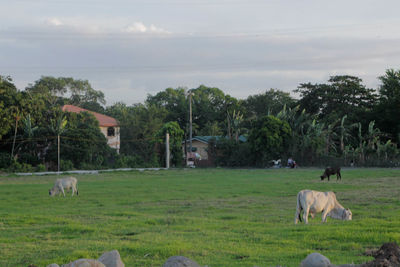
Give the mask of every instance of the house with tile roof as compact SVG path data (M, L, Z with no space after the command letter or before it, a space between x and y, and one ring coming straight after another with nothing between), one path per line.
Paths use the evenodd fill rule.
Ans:
M97 120L98 120L100 129L102 133L103 133L107 140L107 144L112 148L116 149L118 154L119 153L120 147L120 127L118 122L116 119L109 116L92 111L86 109L71 105L64 105L61 109L65 112L72 112L74 113L87 112L94 115Z

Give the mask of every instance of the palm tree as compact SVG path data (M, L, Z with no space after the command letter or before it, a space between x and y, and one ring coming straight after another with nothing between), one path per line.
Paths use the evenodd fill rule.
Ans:
M51 119L50 122L50 130L57 136L58 152L58 172L60 172L60 135L62 135L66 130L67 120L63 115L59 115L56 119Z
M20 146L24 144L26 142L28 142L28 144L25 148L25 150L27 150L29 154L34 155L36 154L36 144L33 139L35 137L36 133L39 130L38 126L33 127L31 117L29 113L22 121L23 130L23 134L21 137L24 141L20 143Z

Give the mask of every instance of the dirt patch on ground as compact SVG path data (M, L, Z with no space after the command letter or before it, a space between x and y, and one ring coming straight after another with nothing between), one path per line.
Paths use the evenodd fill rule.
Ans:
M399 267L400 265L400 250L399 246L395 243L385 243L376 251L372 253L372 255L376 259L372 261L361 265L363 267Z

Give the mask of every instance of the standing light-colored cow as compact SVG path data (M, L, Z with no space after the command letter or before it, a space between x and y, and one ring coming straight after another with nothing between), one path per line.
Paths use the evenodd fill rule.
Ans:
M302 221L301 216L301 210L304 210L303 214L303 218L306 224L308 223L308 216L310 213L313 219L316 213L322 212L322 222L326 222L327 216L337 219L346 220L352 220L352 212L348 209L346 209L337 201L336 196L333 192L322 192L311 190L303 190L298 193L297 198L297 206L295 216L295 224L297 224L298 220Z
M72 188L72 197L76 191L77 196L78 195L77 184L77 179L74 177L66 177L68 178L57 179L52 189L49 190L49 195L52 196L56 195L57 194L61 194L61 193L65 196L64 188L66 190L71 190Z

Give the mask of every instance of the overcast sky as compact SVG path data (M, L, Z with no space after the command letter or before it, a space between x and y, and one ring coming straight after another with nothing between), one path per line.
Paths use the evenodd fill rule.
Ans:
M0 0L0 75L11 76L20 90L43 76L68 77L89 80L94 89L104 91L108 106L121 100L128 105L144 101L148 94L154 94L169 87L180 87L195 88L202 84L218 88L235 97L242 98L273 88L291 92L302 82L323 83L332 75L345 74L359 76L369 88L377 88L379 84L377 78L389 68L400 69L400 0L339 0L333 1L313 0L94 0Z

